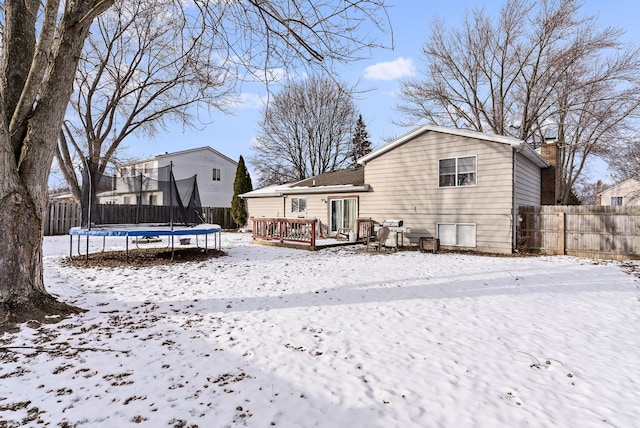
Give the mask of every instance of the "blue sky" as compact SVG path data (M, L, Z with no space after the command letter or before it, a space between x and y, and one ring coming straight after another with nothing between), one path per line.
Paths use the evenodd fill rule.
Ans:
M461 21L466 10L478 6L483 6L494 16L504 1L440 0L396 0L395 4L388 9L394 34L395 50L379 49L373 51L371 58L342 66L340 78L350 84L360 81L360 88L372 89L361 95L356 101L365 121L372 143L376 146L383 144L384 140L402 135L409 130L391 123L403 118L394 108L398 104L399 79L412 75L421 64L421 48L428 36L428 23L436 15L444 19L448 26L454 26ZM232 110L232 114L215 114L211 117L212 123L198 130L184 129L180 126L175 126L151 140L131 138L125 142L126 157L141 158L161 153L181 150L208 145L235 160L242 154L247 161L251 154L250 146L259 131L260 111L260 98L266 96L266 88L255 85L245 85L236 108ZM619 27L626 31L623 40L640 46L640 32L638 21L640 10L636 0L586 0L582 9L583 14L597 15L599 24ZM595 179L607 172L601 164L591 171Z

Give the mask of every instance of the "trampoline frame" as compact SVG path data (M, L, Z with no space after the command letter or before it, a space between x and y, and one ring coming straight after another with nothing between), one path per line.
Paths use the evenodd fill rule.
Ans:
M196 235L196 243L198 235L204 235L205 239L205 246L204 250L206 255L208 248L208 235L214 234L214 249L221 250L221 236L222 228L216 224L201 224L194 227L177 228L171 227L148 225L111 225L98 227L94 226L89 229L77 227L69 229L70 241L70 248L69 257L72 258L73 254L73 237L78 236L78 252L80 256L80 236L86 236L86 245L85 260L88 260L89 250L89 236L103 236L103 252L104 250L104 241L107 236L125 237L126 244L125 247L126 259L128 262L129 256L129 237L141 237L164 236L170 237L171 245L171 261L173 261L175 252L174 237L177 236Z

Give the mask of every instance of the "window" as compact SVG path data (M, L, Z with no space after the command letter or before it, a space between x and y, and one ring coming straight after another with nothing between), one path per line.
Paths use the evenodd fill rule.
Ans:
M476 156L467 156L469 157L464 157L444 159L439 160L439 187L476 186Z
M623 197L621 196L612 196L611 199L611 206L622 206L623 204Z
M212 173L212 177L213 181L221 181L221 170L217 168L213 168Z
M291 199L291 211L294 213L302 213L306 212L306 198L297 198L295 197Z
M123 204L126 205L130 205L131 203L131 197L127 196L124 196L123 199Z
M154 205L158 205L158 195L149 195L149 205L156 206Z
M476 224L446 224L442 223L437 225L438 235L441 245L455 246L472 247L476 246Z

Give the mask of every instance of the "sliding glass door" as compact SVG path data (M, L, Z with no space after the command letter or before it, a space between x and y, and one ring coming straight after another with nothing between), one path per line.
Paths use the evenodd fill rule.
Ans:
M336 232L340 229L351 229L355 224L357 213L357 198L346 198L342 199L330 199L330 221L331 219L330 229L332 232Z

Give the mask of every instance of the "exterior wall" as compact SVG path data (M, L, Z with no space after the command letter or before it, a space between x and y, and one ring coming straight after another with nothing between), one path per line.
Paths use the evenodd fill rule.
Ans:
M114 204L125 205L125 201L127 205L137 205L137 201L138 193L114 193L112 194L99 195L98 199L100 204ZM142 193L142 198L141 205L163 205L163 193L160 191L146 191ZM150 197L155 197L155 203L150 203Z
M476 247L468 249L498 253L511 253L513 248L513 173L512 162L513 150L510 144L496 143L429 131L365 164L365 183L371 185L373 191L362 195L360 207L360 217L369 217L379 222L389 218L404 220L404 226L411 229L405 237L415 243L420 236L437 237L437 223L470 223L476 225ZM477 156L477 186L438 188L439 159L472 155Z
M187 151L183 153L179 153L169 156L163 156L158 159L158 167L167 166L173 160L173 172L176 180L185 179L197 174L197 180L202 206L217 207L230 207L233 196L233 183L235 179L237 164L225 157L220 156L213 151L206 149L194 151ZM221 170L220 181L214 181L212 173L214 168Z
M600 205L605 206L611 206L611 197L622 197L624 206L640 205L640 182L636 180L631 179L610 188L604 191L600 194Z
M360 202L362 198L362 193L336 193L324 194L313 193L309 194L303 194L289 195L285 198L281 196L275 197L257 197L245 199L249 221L246 227L251 228L251 221L252 217L295 218L314 219L318 220L318 233L322 232L323 236L329 236L330 207L329 202L333 199L355 198L358 199L358 208L360 211ZM307 210L304 213L291 211L291 198L305 198Z
M251 228L251 218L254 217L276 218L284 216L283 210L284 206L284 202L282 197L262 197L258 198L249 198L245 199L245 204L247 212L248 223L247 226Z
M516 157L515 172L516 176L515 185L515 206L516 210L520 206L539 206L541 203L541 177L542 173L541 169L528 159L518 152Z
M542 170L532 162L521 154L516 153L515 172L514 212L514 217L518 220L516 224L516 228L519 232L523 220L519 214L519 206L540 206L542 196L541 191L541 187L545 185L542 176L545 170ZM516 232L515 239L520 235ZM514 248L518 244L514 241Z

